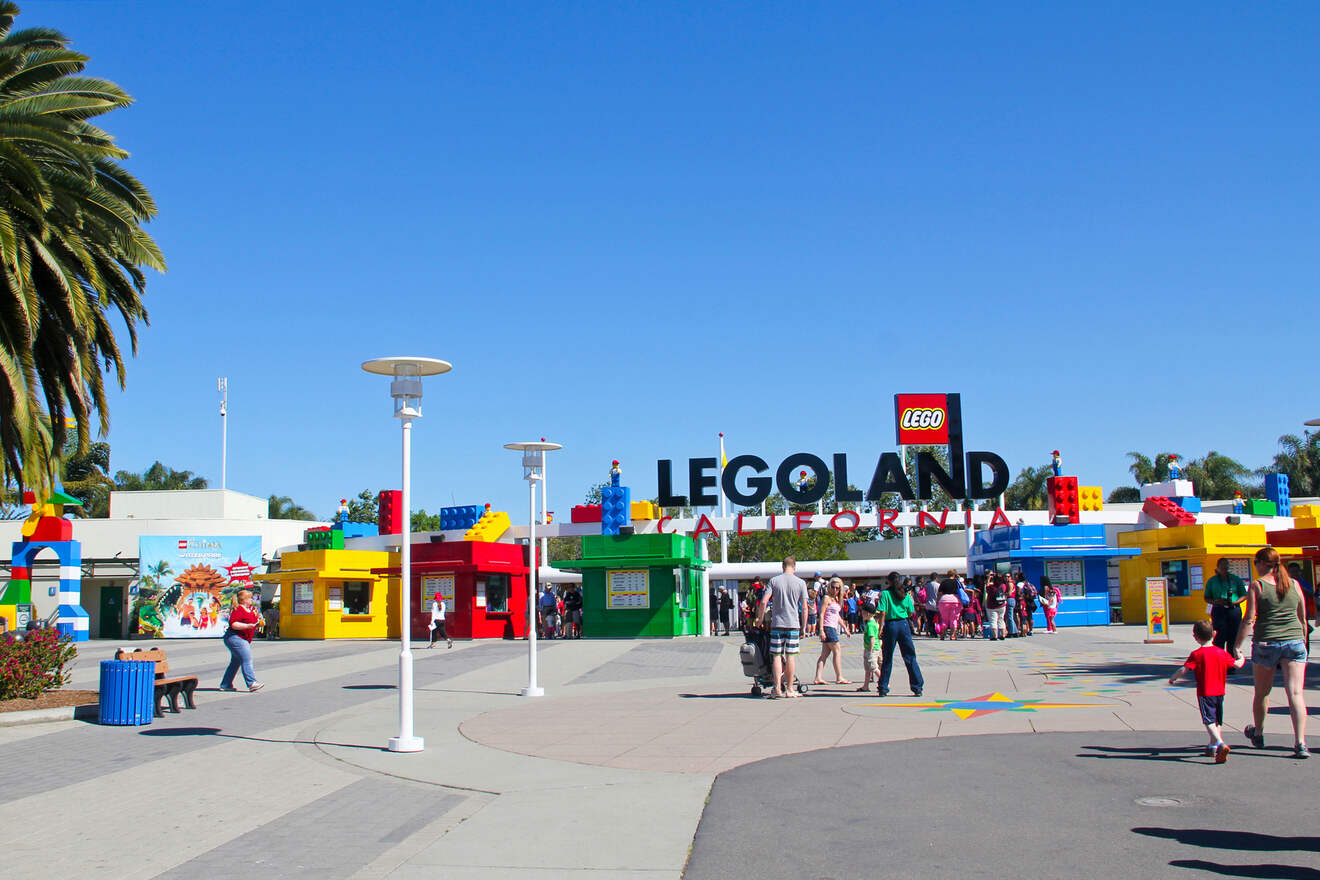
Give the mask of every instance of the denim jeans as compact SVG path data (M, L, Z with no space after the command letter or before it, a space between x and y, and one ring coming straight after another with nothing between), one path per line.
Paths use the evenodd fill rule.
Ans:
M886 620L882 632L882 659L879 683L879 692L888 692L895 644L897 644L906 667L910 685L913 690L921 690L924 686L924 680L917 661L910 623L906 618L901 620Z
M1018 628L1016 618L1016 609L1017 601L1016 597L1008 597L1006 601L1006 622L1007 634L1012 637L1018 634Z
M221 687L232 687L236 673L241 668L245 682L249 687L256 682L256 677L253 669L251 649L250 645L244 638L233 631L228 631L223 638L223 642L230 651L230 661L221 681Z

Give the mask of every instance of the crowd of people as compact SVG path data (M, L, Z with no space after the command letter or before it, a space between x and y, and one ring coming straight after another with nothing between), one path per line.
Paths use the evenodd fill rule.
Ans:
M538 587L536 627L538 639L580 639L582 635L582 615L583 603L581 591L576 585L571 584L558 588L551 584Z

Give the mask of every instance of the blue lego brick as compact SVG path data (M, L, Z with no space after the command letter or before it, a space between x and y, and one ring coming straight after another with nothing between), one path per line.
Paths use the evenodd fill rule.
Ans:
M1291 516L1291 511L1289 477L1285 474L1276 473L1265 476L1266 499L1275 503L1278 516Z
M1172 499L1187 513L1197 514L1202 512L1202 502L1199 497L1191 496L1176 496Z
M467 531L473 527L481 517L485 511L484 505L468 505L452 507L442 507L440 512L441 518L441 527L443 531L456 530Z
M631 524L631 510L630 487L609 486L601 488L601 535L620 535L620 529Z
M377 523L352 522L346 521L337 523L332 528L342 531L345 538L352 538L368 536L375 536L379 534L379 527Z

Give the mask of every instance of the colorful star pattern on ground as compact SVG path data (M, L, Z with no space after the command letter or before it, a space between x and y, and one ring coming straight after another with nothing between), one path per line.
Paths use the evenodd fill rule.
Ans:
M965 720L1003 711L1018 712L1034 712L1041 709L1084 708L1103 708L1102 704L1049 703L1038 700L1015 700L997 692L965 700L945 700L903 703L888 702L867 704L869 706L888 708L919 708L925 711L950 711L961 719Z

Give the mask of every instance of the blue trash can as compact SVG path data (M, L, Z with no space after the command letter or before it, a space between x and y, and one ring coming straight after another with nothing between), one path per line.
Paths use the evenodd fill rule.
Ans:
M153 721L155 662L106 660L100 662L99 723L105 725L148 725Z

